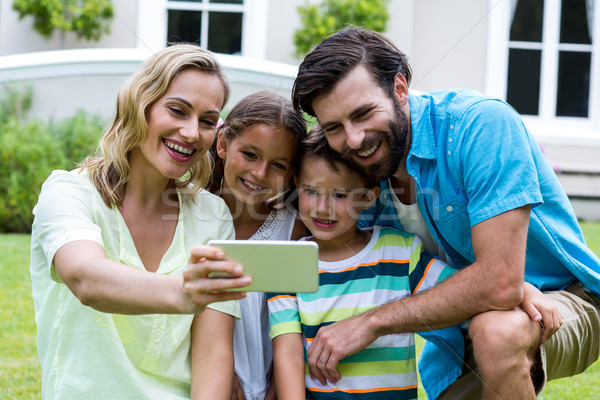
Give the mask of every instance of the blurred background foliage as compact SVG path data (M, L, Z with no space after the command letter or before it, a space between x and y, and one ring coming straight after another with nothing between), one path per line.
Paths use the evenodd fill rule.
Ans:
M99 116L80 110L72 117L58 121L45 121L27 118L27 111L31 108L33 93L30 88L19 88L7 85L0 100L0 183L0 233L11 232L23 233L30 232L33 219L32 210L37 201L41 186L53 169L71 170L89 154L94 153L106 121Z
M293 38L296 56L303 57L307 54L322 40L338 30L346 27L350 20L353 25L381 32L385 32L389 18L388 6L390 0L324 0L317 4L306 4L297 8L301 21L301 28L295 31Z

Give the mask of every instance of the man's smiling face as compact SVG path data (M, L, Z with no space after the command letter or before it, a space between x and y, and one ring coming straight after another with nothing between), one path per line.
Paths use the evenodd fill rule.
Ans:
M363 170L367 175L375 177L379 180L391 177L398 169L404 156L406 139L408 132L408 121L396 96L391 96L373 80L368 71L362 66L358 66L336 84L330 92L317 97L312 104L315 113L331 147L340 153L357 167Z

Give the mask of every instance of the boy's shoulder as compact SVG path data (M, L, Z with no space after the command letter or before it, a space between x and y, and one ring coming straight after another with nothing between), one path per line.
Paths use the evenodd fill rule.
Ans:
M409 246L411 247L416 244L415 241L421 242L419 238L415 235L392 227L388 227L384 226L374 225L373 228L373 235L377 235L377 245L396 245Z

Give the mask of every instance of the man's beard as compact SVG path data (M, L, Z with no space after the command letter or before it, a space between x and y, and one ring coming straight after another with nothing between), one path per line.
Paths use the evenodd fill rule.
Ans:
M378 181L390 178L396 173L404 156L407 134L408 136L408 121L398 101L395 96L390 96L394 106L394 117L390 120L386 131L380 131L376 137L372 137L363 143L362 147L356 150L352 149L345 145L341 153L342 157L345 159L364 175L371 177ZM381 140L380 148L384 143L388 153L377 162L366 165L361 163L359 153L375 145ZM385 150L383 147L376 151Z

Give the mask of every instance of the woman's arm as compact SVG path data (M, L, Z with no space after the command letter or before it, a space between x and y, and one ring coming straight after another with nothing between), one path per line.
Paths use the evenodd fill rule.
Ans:
M304 352L302 340L302 335L299 333L288 333L277 336L273 340L273 345L274 357L273 364L274 372L273 376L276 387L277 395L278 400L305 399L305 371Z
M197 246L192 249L188 264L182 276L169 276L153 273L127 266L107 258L102 246L93 241L81 240L68 243L60 248L56 253L53 261L56 271L61 279L82 303L99 311L126 314L167 313L197 313L203 311L207 304L217 301L234 300L244 297L245 293L221 291L227 288L247 286L250 282L250 277L241 277L241 271L235 263L223 261L223 252L211 246ZM233 279L208 279L209 272L227 272L240 277Z
M231 395L234 370L233 339L234 316L208 308L203 313L195 315L192 327L191 366L192 370L192 383L191 400L201 399L214 400L218 399L229 400Z

